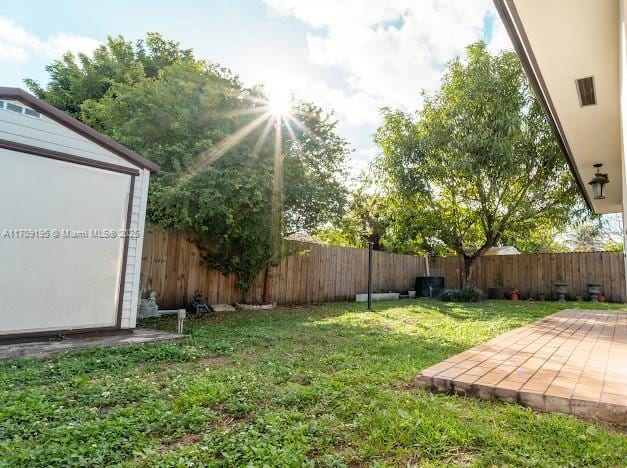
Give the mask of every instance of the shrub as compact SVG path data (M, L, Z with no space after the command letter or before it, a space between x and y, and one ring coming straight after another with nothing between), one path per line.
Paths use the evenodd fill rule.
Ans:
M440 299L446 302L479 302L484 298L484 294L482 290L477 288L467 288L463 289L446 289L440 294Z

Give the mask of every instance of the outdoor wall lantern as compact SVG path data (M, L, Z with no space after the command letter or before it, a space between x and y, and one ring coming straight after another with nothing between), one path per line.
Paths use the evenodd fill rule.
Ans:
M602 163L598 163L593 165L597 170L597 172L589 183L592 187L594 197L593 198L597 200L604 199L605 197L603 191L605 185L610 181L607 174L600 173L600 167L602 167Z

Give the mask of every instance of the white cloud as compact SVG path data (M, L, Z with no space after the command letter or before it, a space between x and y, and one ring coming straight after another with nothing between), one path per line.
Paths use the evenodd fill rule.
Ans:
M361 113L387 105L410 111L421 106L420 90L434 90L438 85L446 62L463 53L465 46L483 37L486 17L494 14L492 0L371 0L366 3L362 0L264 0L278 14L296 17L314 28L307 36L309 60L315 64L340 69L346 76L346 91L327 89L328 101L332 101L339 115L351 115L353 124L371 122L378 117L365 116ZM507 38L498 18L494 18L494 29L490 46L494 50L507 46Z
M352 93L348 93L341 89L331 88L322 82L317 82L301 88L297 90L297 95L314 102L319 105L324 109L332 109L337 117L341 119L345 124L358 126L359 125L376 125L379 121L379 110L385 103L381 100L366 93L359 91Z
M26 63L34 57L58 58L67 51L88 53L92 51L100 44L97 40L87 37L61 33L43 39L29 32L9 19L0 16L0 62L19 63Z
M279 14L287 16L293 16L315 27L323 27L331 25L341 25L353 22L359 24L371 25L386 21L392 20L400 16L405 9L408 2L404 0L371 0L366 2L362 0L317 0L313 1L303 0L264 0L266 4Z
M491 40L488 45L489 50L494 53L503 50L509 50L513 49L512 43L504 26L497 14L494 19L494 23Z
M298 94L319 104L324 108L333 109L340 120L340 130L361 129L372 133L380 123L379 109L384 105L412 112L422 105L421 90L437 90L446 63L455 57L463 55L466 45L490 36L489 48L492 52L512 48L509 39L493 6L493 0L263 0L275 14L297 18L312 27L307 35L308 60L315 65L340 71L346 80L343 86L331 87L322 82L301 84ZM351 159L353 175L365 169L376 153L372 145L358 145ZM491 35L484 27L492 23Z

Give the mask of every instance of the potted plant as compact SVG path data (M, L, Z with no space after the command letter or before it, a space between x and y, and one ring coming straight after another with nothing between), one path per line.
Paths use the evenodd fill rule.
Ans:
M546 294L544 290L539 290L537 294L536 295L536 300L541 301L545 301L546 299Z
M413 288L409 290L408 291L408 297L411 298L415 298L416 296L416 292Z
M498 299L502 300L505 299L505 295L506 291L503 285L503 280L500 271L495 273L493 282L495 287L488 288L488 297L491 299Z
M558 279L554 284L555 289L558 296L558 301L563 302L565 301L565 296L567 292L568 288L568 283L560 279Z
M520 298L520 294L518 290L514 288L511 288L509 294L511 300L514 301L518 301Z
M599 296L601 293L601 283L596 281L591 282L587 283L587 291L590 297L591 302L598 302L599 298Z

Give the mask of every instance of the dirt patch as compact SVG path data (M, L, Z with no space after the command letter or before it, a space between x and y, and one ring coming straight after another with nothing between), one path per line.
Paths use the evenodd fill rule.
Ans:
M462 448L461 448L454 454L448 459L453 465L458 466L469 466L473 465L475 459L475 455L473 453L466 451Z
M193 433L191 434L187 434L181 438L177 439L171 443L167 445L162 446L157 450L163 454L173 451L183 446L187 446L195 444L201 441L204 435L200 433Z
M231 417L223 419L214 424L205 431L201 433L190 433L178 438L167 444L163 445L157 449L162 454L174 451L180 448L193 445L201 442L205 435L214 432L230 433L235 427L241 424L245 424L250 421L250 417L246 415L243 416ZM217 407L218 411L221 408Z
M239 415L241 416L232 417L221 420L215 427L214 429L219 430L226 434L232 431L236 427L241 424L247 424L252 418L248 415Z
M213 357L204 358L196 362L197 363L205 365L211 365L218 366L230 364L234 362L233 357L229 356L215 356Z

